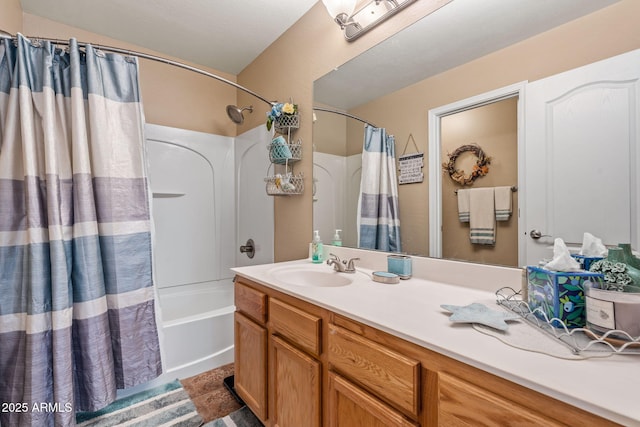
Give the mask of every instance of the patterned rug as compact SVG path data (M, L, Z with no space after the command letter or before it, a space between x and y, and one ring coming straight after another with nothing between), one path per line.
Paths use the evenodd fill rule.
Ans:
M248 408L245 406L240 409L224 417L212 421L203 425L202 427L263 427L262 424Z
M181 427L197 427L203 425L203 419L197 412L195 407L189 396L178 380L167 384L117 400L110 405L96 412L81 412L76 415L77 426L86 427L104 427L117 426L150 427L172 426Z

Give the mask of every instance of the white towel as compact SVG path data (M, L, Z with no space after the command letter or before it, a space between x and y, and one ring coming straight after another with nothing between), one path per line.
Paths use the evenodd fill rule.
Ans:
M494 189L490 187L484 188L471 189L469 194L470 216L470 239L472 244L495 245L495 214Z
M510 186L504 186L500 187L494 187L495 197L495 215L497 221L505 221L509 220L512 214L512 191Z
M470 218L469 201L469 189L458 189L457 191L458 213L459 217L459 221L463 223L469 222Z

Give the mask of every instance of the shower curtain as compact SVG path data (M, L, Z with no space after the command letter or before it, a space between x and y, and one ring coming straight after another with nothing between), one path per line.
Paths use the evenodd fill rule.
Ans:
M47 42L32 42L19 35L16 44L6 39L0 47L0 404L0 425L75 426L75 411L95 411L115 400L117 388L126 388L151 380L161 373L159 345L155 320L151 260L150 205L144 152L143 117L139 88L137 59L103 53L88 45L83 53L73 38L65 51Z
M400 227L398 204L398 190L395 161L395 141L393 135L387 135L385 128L377 128L365 124L365 132L362 159L362 168L360 192L358 208L359 247L365 249L375 249L393 252L401 252Z

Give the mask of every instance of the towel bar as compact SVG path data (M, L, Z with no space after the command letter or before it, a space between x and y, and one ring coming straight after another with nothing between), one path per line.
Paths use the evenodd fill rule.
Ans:
M518 191L518 187L516 186L512 186L511 189L512 192L516 192ZM454 193L456 194L458 193L458 189L454 190Z

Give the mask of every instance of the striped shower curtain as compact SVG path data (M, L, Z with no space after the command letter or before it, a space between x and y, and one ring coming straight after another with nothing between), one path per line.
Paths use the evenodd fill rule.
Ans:
M398 206L398 190L395 161L395 138L391 135L387 135L385 128L376 128L366 124L362 157L362 167L360 193L358 208L359 247L365 249L375 249L392 252L401 252L400 225Z
M0 404L9 411L0 411L0 425L74 426L75 411L97 410L115 399L117 388L126 388L151 380L161 373L159 345L155 319L151 259L150 207L144 151L143 116L139 88L137 59L100 52L88 45L83 53L72 38L68 50L59 49L47 42L32 42L18 35L17 44L5 39L0 47Z

